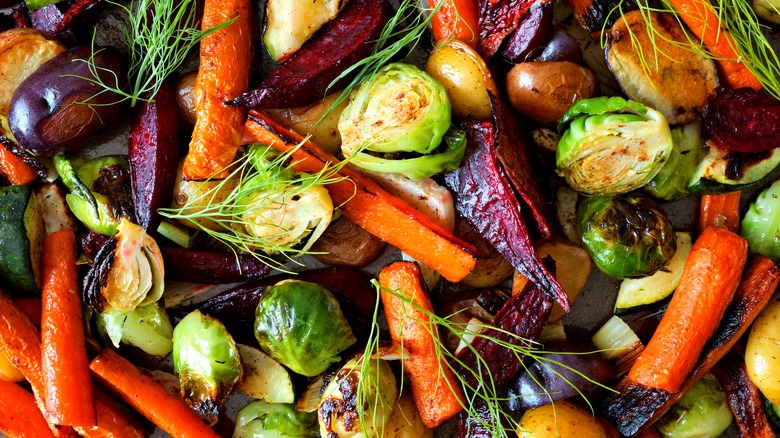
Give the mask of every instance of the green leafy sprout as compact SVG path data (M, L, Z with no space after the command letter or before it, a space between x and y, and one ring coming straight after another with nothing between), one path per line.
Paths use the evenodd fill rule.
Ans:
M81 77L103 88L103 92L112 92L121 97L116 103L129 100L132 108L140 101L151 101L163 84L163 80L175 72L184 61L189 51L205 37L230 25L236 21L235 17L207 30L197 30L196 0L134 0L129 6L108 0L109 4L119 7L128 14L128 22L124 29L124 34L128 47L129 61L128 76L129 90L119 86L121 82L115 72L96 66L93 57L98 50L95 46L95 33L92 40L92 56L86 60L79 60L88 64L92 78ZM107 82L100 77L99 72L107 72L114 80Z
M291 170L298 163L291 161L295 151L308 141L308 137L286 153L278 153L268 146L257 144L250 146L245 157L241 157L226 169L232 169L225 179L208 179L198 183L204 190L195 190L181 208L166 208L158 210L162 216L191 223L208 236L230 248L236 255L240 252L250 254L272 267L281 268L283 263L270 256L279 253L289 260L295 261L294 257L304 254L312 254L309 250L314 241L313 234L302 247L276 244L275 240L291 231L280 226L277 234L256 237L245 229L253 224L242 218L245 214L284 208L285 199L297 197L310 189L344 180L338 173L348 160L324 166L319 172L312 174L301 173ZM204 220L217 225L217 227L203 226Z
M712 0L692 0L705 10L701 17L711 14L717 17L722 27L716 30L718 39L721 32L726 31L733 37L733 42L729 40L732 49L740 56L736 59L727 59L742 63L759 81L769 94L780 100L780 58L763 32L769 27L760 23L753 8L748 0ZM679 48L693 52L714 60L725 60L711 54L699 40L689 35L682 19L669 0L660 0L660 7L653 7L648 0L636 0L636 4L645 24L648 39L653 43L655 66L658 66L658 57L663 56L675 60L659 50L654 42L659 39ZM651 13L663 13L672 15L686 34L686 41L677 41L671 40L652 25ZM645 72L649 73L652 68L638 38L629 25L627 31ZM621 0L613 9L605 22L605 26L602 30L602 46L606 45L606 24L615 13L625 18L624 2L627 0Z
M472 339L483 338L511 351L526 371L529 371L523 359L535 361L546 367L574 388L593 411L593 407L585 395L570 381L555 368L569 370L591 383L612 392L616 391L592 379L564 363L545 357L550 352L542 350L542 345L538 342L523 338L513 333L496 327L490 324L481 323L476 325L476 331L467 330L463 324L452 321L459 312L443 317L428 310L416 303L402 292L381 287L376 280L372 281L377 290L377 301L372 320L372 326L366 346L359 363L361 374L358 384L357 395L357 406L366 406L370 417L378 409L382 399L376 394L372 400L366 400L366 394L371 394L371 388L379 387L378 376L371 373L370 360L381 360L379 356L379 323L380 291L387 293L400 300L403 315L410 309L422 312L426 321L418 321L409 316L408 321L422 322L434 341L435 353L439 363L439 374L443 373L446 367L451 371L464 395L461 405L466 414L475 420L493 436L503 438L511 436L518 426L517 419L505 408L508 398L494 380L487 360L471 345ZM439 335L440 329L450 331L473 352L477 362L475 366L471 366L461 360L443 344ZM487 424L476 411L481 403L487 408L489 416L494 420L494 424ZM360 410L359 418L361 426L367 424L364 411ZM492 332L508 336L509 340L503 340L489 334ZM591 354L592 352L555 352L559 354ZM444 379L450 391L457 390L448 379ZM402 323L400 336L402 351L404 340ZM401 372L401 395L405 380ZM533 377L535 382L540 388L544 388L543 384ZM381 432L373 418L375 430ZM468 383L472 379L479 383L475 385ZM554 394L544 391L549 398Z

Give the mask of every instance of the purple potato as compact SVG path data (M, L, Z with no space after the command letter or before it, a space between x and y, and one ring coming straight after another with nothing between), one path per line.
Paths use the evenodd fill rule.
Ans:
M515 32L508 38L506 46L502 53L502 57L509 62L516 63L522 62L535 51L542 48L546 40L553 17L552 4L544 4L533 8L524 16Z
M86 60L91 58L99 70L98 76L102 82L124 88L127 76L126 63L114 49L99 49L93 54L87 46L76 46L46 62L19 85L11 100L8 118L11 130L22 147L35 154L49 156L60 150L72 151L84 146L107 130L121 117L127 105L120 101L121 97L89 81L85 78L95 79Z
M550 62L567 61L579 64L583 62L583 54L581 48L575 39L570 35L566 31L562 26L555 26L551 32L550 38L541 54L534 61Z

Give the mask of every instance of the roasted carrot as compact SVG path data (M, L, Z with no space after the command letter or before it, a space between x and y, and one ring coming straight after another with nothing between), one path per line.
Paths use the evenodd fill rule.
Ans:
M437 43L454 38L458 39L476 49L479 39L479 14L478 5L476 0L430 0L429 5L432 9L438 6L438 10L434 13L431 19L431 28L434 39Z
M407 203L385 191L373 181L345 165L336 176L345 178L326 186L335 205L341 205L341 210L346 217L379 238L399 248L412 257L435 270L450 281L459 281L472 270L476 262L476 249L456 237L448 230L411 207ZM244 143L263 143L283 152L291 152L294 170L305 172L318 172L329 165L333 165L339 161L310 141L305 141L299 134L283 127L262 113L250 110L250 117L245 126Z
M694 244L687 260L677 289L652 338L629 372L628 379L643 386L673 392L679 389L694 366L706 342L716 329L738 286L747 257L747 242L739 236L723 228L710 226L704 230Z
M146 436L145 427L138 421L134 417L129 408L108 395L97 387L92 391L95 397L96 411L98 422L98 426L90 429L78 429L79 433L90 438L114 438L118 437L127 438L142 438Z
M429 428L436 427L462 410L464 399L459 383L448 366L436 353L439 333L431 332L434 326L430 324L430 317L422 309L433 312L433 308L422 281L420 269L416 263L399 261L387 266L380 271L379 282L382 287L381 298L391 336L393 340L403 345L409 352L410 357L404 361L404 372L408 376L413 396L424 424Z
M80 298L76 263L77 253L73 229L63 228L43 238L43 272L44 284L42 292L43 311L41 328L42 350L42 365L45 387L45 415L48 421L55 424L86 428L96 427L97 422L92 391L92 383L88 367L81 299Z
M50 429L48 424L41 413L32 394L15 383L7 382L0 380L0 430L11 438L23 437L38 438L53 437L55 436Z
M738 232L740 223L740 203L741 191L737 191L723 194L703 195L701 198L699 224L699 230L702 231L709 226L714 225L724 227L731 231Z
M736 52L736 44L731 34L721 27L720 21L708 0L670 0L670 3L690 30L699 38L713 56L721 69L723 79L730 88L734 89L749 87L759 91L763 86L753 73L740 61L741 55Z
M21 299L16 299L15 303L19 308L35 325L40 326L41 322L42 314L42 303L41 299L35 298L23 298Z
M106 349L91 362L90 367L101 383L115 392L127 403L160 428L174 437L196 437L203 438L212 437L217 438L216 434L191 411L182 401L167 393L165 389L143 373L127 360L110 350Z
M23 160L12 153L4 146L0 143L0 174L12 185L26 185L31 183L37 179L37 173L24 162Z
M210 177L223 177L227 175L226 170L233 161L240 145L245 108L225 106L225 101L232 99L247 91L251 64L252 10L249 0L205 0L201 29L211 29L231 19L236 19L233 23L205 37L200 44L200 65L194 90L197 121L193 132L189 152L184 160L183 177L192 180L201 180Z

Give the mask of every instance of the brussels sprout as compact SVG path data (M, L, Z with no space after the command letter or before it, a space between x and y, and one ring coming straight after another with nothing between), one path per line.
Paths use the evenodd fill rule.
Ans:
M324 390L317 410L321 436L325 437L336 436L340 438L367 438L382 436L398 397L398 388L394 374L385 360L371 359L365 365L360 358L348 361L337 373ZM362 392L361 399L363 406L358 406L358 392Z
M241 360L236 344L222 323L196 310L182 319L173 331L173 358L174 372L179 378L182 396L189 405L211 424L215 423L219 410L226 399L239 385L243 372Z
M676 234L664 210L653 201L648 198L633 196L602 198L584 198L577 209L577 220L583 245L595 263L603 272L616 278L642 277L653 273L665 265L672 257L676 250Z
M75 174L70 163L62 153L58 153L54 158L55 168L65 184L72 193L66 195L66 200L71 210L78 219L93 231L108 235L115 235L121 218L134 220L134 214L130 192L128 162L125 156L118 155L106 156L93 159L82 165Z
M120 342L136 347L153 356L164 357L170 353L173 347L172 341L173 329L170 319L163 308L157 303L151 303L137 308L129 312L124 312L113 309L108 309L97 316L97 329L101 335L108 338L115 347L119 347Z
M317 437L317 418L315 413L297 412L292 404L274 404L261 401L254 401L239 411L234 432L233 438L268 438L301 437Z
M586 195L605 196L629 192L646 184L659 172L673 149L673 142L669 126L662 114L636 102L617 97L599 97L582 100L570 108L559 123L559 132L563 133L556 152L557 172L576 190Z
M719 437L728 428L732 421L732 415L727 403L726 395L720 391L716 381L705 377L699 381L678 401L669 414L660 420L657 425L658 430L667 438L702 438Z
M762 191L748 209L741 224L741 235L748 241L750 250L770 258L776 263L780 263L780 179Z
M409 172L408 167L414 164L409 162L393 163L395 155L384 155L385 162L372 159L370 154L386 154L413 153L427 155L437 149L451 124L451 106L444 87L426 73L414 66L396 62L382 68L353 93L350 103L341 114L338 126L342 139L342 152L348 157L358 153L355 165L361 166L366 162L374 171L389 172ZM446 150L438 160L423 161L426 168L425 176L431 176L430 172L440 166L450 165L458 156L459 142L447 144ZM386 168L388 164L400 167L398 171Z
M296 280L285 280L265 290L256 310L255 335L262 349L272 357L295 372L307 376L314 376L323 372L331 365L340 360L339 354L357 341L339 306L338 302L330 291L317 284Z
M701 129L701 123L692 123L671 130L673 141L673 150L659 172L643 189L653 197L662 201L675 201L686 197L689 193L687 186L697 169L697 165L703 158L705 154L702 146Z

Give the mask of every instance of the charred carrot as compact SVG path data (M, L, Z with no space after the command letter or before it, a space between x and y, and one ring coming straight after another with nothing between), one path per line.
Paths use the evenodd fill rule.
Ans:
M673 297L652 338L629 372L628 378L632 381L650 388L655 388L673 392L678 390L695 364L705 344L717 327L738 286L747 257L747 242L739 236L725 229L711 226L704 230L694 244L685 265L680 282Z
M0 174L12 185L26 185L31 183L37 179L37 173L31 168L20 158L15 155L0 143Z
M459 39L474 48L476 48L479 41L479 12L476 0L430 0L429 5L432 9L438 7L431 19L431 29L436 43L454 38Z
M740 223L740 203L741 191L737 191L723 194L703 195L701 198L699 224L700 232L709 226L714 225L724 227L734 232L738 232Z
M760 90L762 85L753 73L740 61L741 55L735 51L736 44L732 35L722 28L719 18L707 0L670 0L670 3L690 30L699 38L713 56L721 69L722 77L730 88L734 89L749 87L755 90Z
M231 19L236 21L205 37L200 44L200 65L194 90L197 119L190 144L190 149L184 161L183 177L192 180L201 180L210 177L223 177L227 175L226 170L234 160L240 144L245 111L242 107L228 107L224 102L247 92L251 59L252 9L249 0L205 0L201 29L211 29Z
M147 435L145 428L140 422L135 419L131 411L126 407L96 387L92 390L95 397L96 411L98 422L98 426L90 429L78 429L79 433L90 438L113 438L117 437L128 438L142 438Z
M36 403L34 396L17 384L0 380L0 431L12 438L22 437L37 438L54 437L54 436Z
M458 382L451 370L436 354L437 333L432 333L429 315L421 309L433 312L433 308L422 281L420 269L416 263L408 262L396 262L380 270L379 282L382 287L381 298L392 340L402 344L409 351L410 357L404 361L404 372L408 376L414 400L419 410L423 423L429 428L436 427L462 410L464 399Z
M42 303L41 299L33 298L24 298L22 299L16 299L15 303L19 308L35 325L40 326L41 322L42 312Z
M459 281L472 270L476 262L476 249L456 237L448 230L412 208L404 201L388 193L371 180L344 165L335 176L345 178L326 186L335 205L340 205L345 216L379 238L399 248L412 257L435 270L450 281ZM298 134L281 126L263 114L255 111L250 111L250 116L245 126L244 143L263 143L283 152L291 152L294 170L305 172L319 172L329 165L337 164L339 160L310 141L306 141Z
M42 368L44 372L46 417L49 422L56 424L87 428L95 427L97 423L92 392L92 383L88 367L81 299L79 292L76 264L77 255L74 231L68 228L63 228L43 238L43 272L44 284L42 292L43 311L41 328L42 348Z
M90 367L101 383L115 392L127 403L160 428L174 437L182 437L217 438L216 434L204 423L180 400L169 394L149 377L139 371L134 365L111 350L104 350L91 362Z

